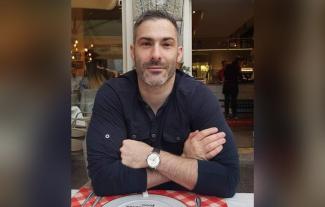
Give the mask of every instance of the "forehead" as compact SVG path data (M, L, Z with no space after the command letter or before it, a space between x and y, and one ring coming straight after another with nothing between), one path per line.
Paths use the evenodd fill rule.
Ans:
M176 41L177 37L177 31L174 25L169 21L165 19L153 19L151 20L147 20L141 23L138 27L135 32L135 35L136 39L143 38L141 37L158 38L163 38L170 37L175 39Z

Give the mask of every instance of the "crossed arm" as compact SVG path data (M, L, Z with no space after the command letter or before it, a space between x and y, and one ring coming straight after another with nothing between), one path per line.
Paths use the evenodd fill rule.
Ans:
M211 128L191 133L185 143L182 156L177 156L161 150L160 157L161 161L156 171L147 170L147 188L150 188L166 182L173 181L189 190L193 190L197 182L198 174L198 164L197 160L208 160L214 157L222 150L222 146L225 142L225 133L219 132L217 128ZM142 142L131 140L124 140L121 149L121 160L124 165L134 169L143 168L147 168L146 158L152 150L152 147Z

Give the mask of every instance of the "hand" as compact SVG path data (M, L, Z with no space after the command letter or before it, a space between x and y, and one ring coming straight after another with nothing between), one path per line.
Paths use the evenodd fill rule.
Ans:
M153 148L145 143L139 141L127 139L123 141L122 146L120 149L121 153L121 158L122 164L123 164L131 168L137 168L135 169L142 168L146 168L147 164L146 160L148 156L151 152Z
M214 128L203 129L205 130L199 131L191 132L189 136L184 145L183 152L182 156L184 157L191 158L199 160L207 160L211 159L217 155L223 149L223 145L226 141L224 132L218 132L218 128L212 127Z

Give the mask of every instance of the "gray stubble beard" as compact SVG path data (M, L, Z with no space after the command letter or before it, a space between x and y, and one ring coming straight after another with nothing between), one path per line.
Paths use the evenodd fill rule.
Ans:
M173 66L174 70L171 69L167 74L167 78L164 80L160 80L162 81L153 83L149 81L147 81L149 80L145 78L145 74L144 70L138 70L136 66L135 67L138 77L139 79L140 77L142 81L148 85L154 87L163 86L165 84L172 78L176 71L176 64ZM137 65L136 63L135 65Z

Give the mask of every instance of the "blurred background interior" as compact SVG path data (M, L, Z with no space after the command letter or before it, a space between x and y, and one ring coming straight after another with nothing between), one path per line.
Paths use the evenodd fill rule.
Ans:
M241 60L241 76L239 80L239 88L237 112L237 117L226 119L233 131L240 156L241 180L237 192L243 192L250 193L254 191L254 101L255 97L254 80L254 1L250 0L138 0L131 1L121 0L94 0L90 1L76 0L71 0L71 115L72 135L71 143L72 181L71 185L74 190L88 182L85 157L86 151L84 142L97 89L107 80L118 76L132 69L128 49L132 36L132 20L143 11L150 8L164 8L176 15L181 30L183 44L186 51L184 61L179 68L208 86L219 99L223 111L224 109L224 96L222 92L222 80L220 76L222 68L222 61L230 63L238 56ZM190 34L185 31L191 30Z

